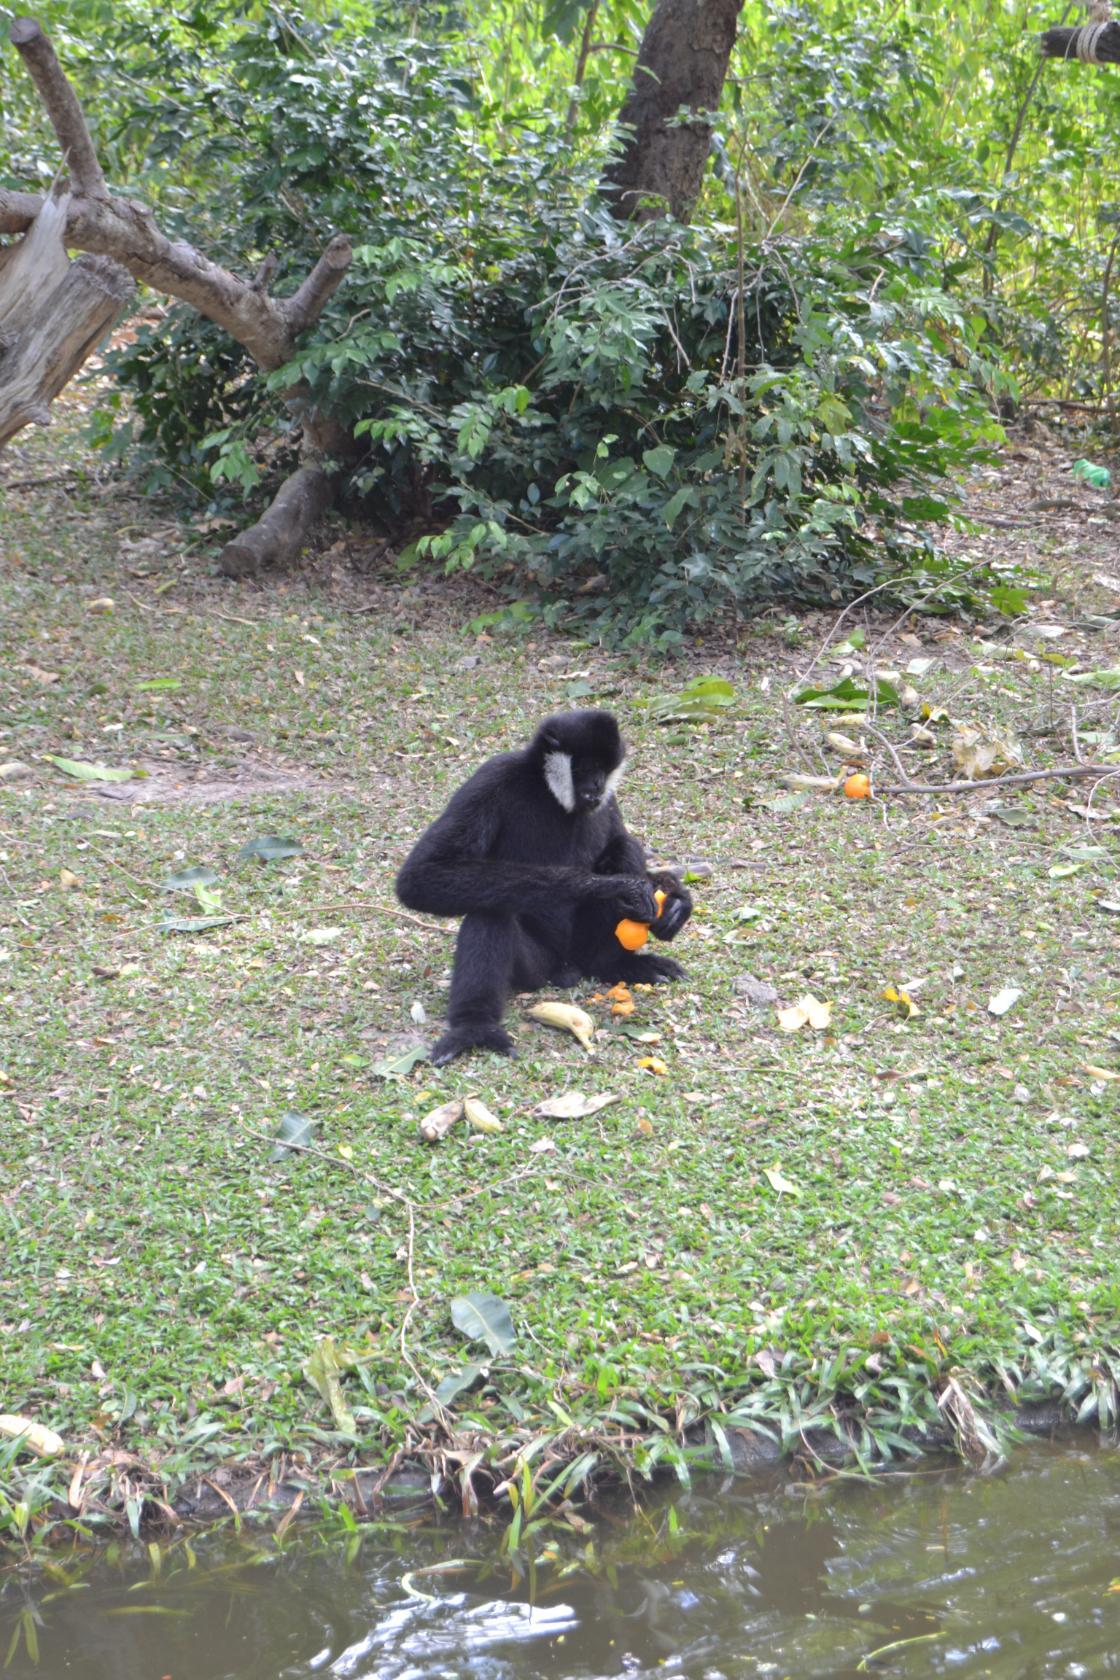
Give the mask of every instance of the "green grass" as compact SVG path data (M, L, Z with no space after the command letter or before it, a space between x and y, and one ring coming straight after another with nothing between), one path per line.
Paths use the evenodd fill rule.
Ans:
M441 1440L418 1420L438 1382L480 1353L453 1330L448 1303L461 1291L492 1291L510 1305L519 1341L448 1421L493 1462L543 1434L641 1470L676 1454L694 1424L767 1425L792 1449L807 1426L845 1422L872 1456L944 1428L936 1401L953 1371L979 1407L1061 1397L1071 1413L1114 1405L1120 1362L1116 1086L1088 1070L1119 1067L1115 824L1079 817L1085 789L1054 782L1000 795L855 804L815 794L794 811L771 808L783 771L819 768L822 725L779 699L808 656L758 627L660 668L542 635L480 641L463 628L480 604L463 591L316 570L250 590L215 584L173 525L83 480L68 492L9 493L0 510L0 760L21 759L33 774L0 785L0 1071L0 1411L31 1415L64 1435L68 1463L46 1474L9 1450L0 1477L0 1529L28 1534L48 1491L64 1489L79 1451L93 1455L88 1516L120 1506L120 1446L137 1485L175 1490L198 1470L286 1453L313 1469L348 1453L300 1366L329 1334L360 1356L345 1382L367 1460ZM397 914L392 877L409 844L468 770L574 695L616 708L634 750L622 807L660 856L711 865L679 949L687 982L637 997L630 1027L659 1033L664 1078L636 1065L648 1052L599 1006L596 1055L512 1012L520 1060L475 1059L386 1081L372 1067L437 1027L454 929ZM1023 730L1033 760L1070 757L1058 734L1070 698L1039 658L922 623L923 696L964 718ZM678 737L649 723L641 703L707 670L730 677L743 701L734 719ZM743 972L833 1002L832 1029L782 1034L773 1007L751 1008L732 983ZM160 920L200 908L159 883L196 863L214 867L229 925L169 936ZM419 1143L418 1117L450 1096L474 1093L504 1119L502 1134ZM138 768L160 800L128 803L67 781L43 755ZM573 1086L620 1098L588 1121L541 1121L532 1106ZM315 1120L314 1154L271 1160L280 1115L292 1109ZM300 856L266 866L237 856L245 841L268 832L298 837ZM1088 670L1111 662L1107 635L1089 626L1061 645ZM950 774L945 726L935 750L907 757L916 774ZM905 1023L881 992L910 982L921 1013ZM879 657L897 670L916 650L892 634ZM999 1020L986 1004L1007 983L1023 995ZM1100 847L1072 876L1049 873L1083 845ZM1044 617L1081 612L1060 586ZM1024 812L1026 827L992 818L995 803ZM824 620L804 624L802 646L818 645ZM881 727L901 743L909 725L888 715Z

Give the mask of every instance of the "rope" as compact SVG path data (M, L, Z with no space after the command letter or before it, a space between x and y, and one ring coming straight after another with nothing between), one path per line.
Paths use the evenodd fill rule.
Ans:
M1102 36L1111 26L1110 21L1102 21L1083 26L1077 30L1071 44L1079 61L1085 63L1098 63L1103 62L1097 55L1097 46Z

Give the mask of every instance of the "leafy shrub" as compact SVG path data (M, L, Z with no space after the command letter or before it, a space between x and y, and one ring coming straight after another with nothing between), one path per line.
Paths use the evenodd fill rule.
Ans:
M351 426L363 452L348 467L352 493L392 528L429 524L402 560L484 569L551 599L550 616L578 617L595 634L667 643L687 625L776 598L812 603L849 597L929 554L919 524L947 511L943 479L996 436L984 390L997 376L980 358L986 322L943 293L926 243L903 222L833 206L809 234L739 250L727 225L619 227L593 195L601 159L573 162L567 136L544 123L511 132L450 54L412 39L332 39L287 12L224 37L222 81L208 72L206 52L180 54L169 67L185 79L174 97L202 96L207 121L184 163L206 187L206 248L246 270L272 250L281 260L276 290L297 282L333 231L346 231L357 245L353 272L292 364L269 379L274 394L298 379ZM221 351L209 326L177 311L170 332L144 335L116 361L132 388L144 439L183 469L253 487L271 410L236 346Z

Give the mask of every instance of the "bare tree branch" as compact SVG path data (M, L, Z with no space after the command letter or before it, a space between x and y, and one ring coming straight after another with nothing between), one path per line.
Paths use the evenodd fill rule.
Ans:
M95 200L108 197L106 184L82 110L49 40L36 20L19 16L11 25L10 38L22 58L35 85L59 142L76 193Z
M326 303L340 285L352 258L352 245L345 235L337 235L331 240L314 268L294 294L280 305L293 338L317 319Z
M875 785L875 792L878 796L914 794L946 794L989 793L1005 787L1026 785L1041 781L1058 779L1073 780L1119 778L1120 774L1118 767L1099 764L1075 764L1039 770L1020 772L975 780L952 781L941 783L920 783L907 780L897 784Z
M112 257L143 283L187 303L235 337L264 371L271 371L289 359L297 333L309 325L340 282L350 259L349 240L335 239L315 269L292 299L276 299L203 255L187 241L171 241L158 226L151 211L140 202L107 195L101 199L75 197L69 204L64 238L69 247ZM0 189L0 231L25 232L43 207L43 198Z

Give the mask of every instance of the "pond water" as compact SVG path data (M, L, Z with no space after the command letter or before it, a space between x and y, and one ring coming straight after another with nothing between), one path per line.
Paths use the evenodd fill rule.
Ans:
M993 1676L1019 1680L1120 1675L1120 1451L1077 1445L1024 1448L1004 1471L984 1478L936 1466L867 1483L843 1478L813 1489L781 1479L765 1484L711 1483L660 1494L639 1513L617 1507L602 1514L589 1536L555 1536L555 1561L541 1561L533 1578L517 1574L501 1553L502 1526L399 1518L350 1538L324 1539L291 1529L280 1547L259 1533L176 1542L63 1565L71 1580L6 1585L0 1593L0 1673L8 1680L311 1680L591 1680L615 1676L731 1680L742 1677Z

